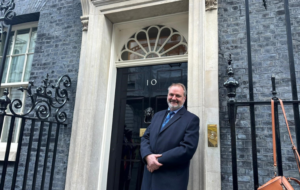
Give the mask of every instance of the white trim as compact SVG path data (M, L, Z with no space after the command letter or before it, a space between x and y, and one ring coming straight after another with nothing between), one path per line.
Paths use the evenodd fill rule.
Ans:
M165 4L175 2L179 2L183 0L129 0L111 1L112 2L100 0L91 0L95 7L99 7L101 12L104 14L109 14L113 13L118 12L135 9L152 6Z
M17 82L15 83L3 83L1 84L1 88L6 87L17 87L24 86L28 86L29 82Z
M7 56L15 57L25 55L25 54L28 55L35 54L33 53L25 53L21 54L17 54L9 55ZM1 55L1 57L2 57L2 56Z
M115 25L113 25L113 27L112 32L113 30L112 36L110 62L108 80L108 84L106 102L104 120L104 126L107 126L103 128L102 141L101 148L102 152L100 156L100 167L99 172L98 185L97 190L101 190L106 189L107 185L108 170L111 144L111 139L113 120L114 103L115 97L115 89L116 83L117 71L115 63L115 51L114 53L115 45Z
M92 3L96 6L106 6L104 5L108 6L108 5L127 2L128 5L128 0L91 0ZM154 0L144 0L145 3L147 3L147 1L150 2L148 1L152 2L150 1L156 1ZM136 4L136 2L132 3L135 4Z
M35 22L29 22L16 25L13 25L12 30L13 31L21 29L24 29L34 27L38 27L38 21L33 21Z
M131 27L127 25L131 25L135 26L139 25L143 23L147 23L147 24L143 26L158 25L154 23L159 23L164 20L164 21L169 22L173 21L174 23L174 19L177 20L177 19L173 17L176 17L182 15L186 15L187 18L188 16L188 12L184 11L186 12L180 12L178 13L165 15L152 17L151 18L147 18L136 20L127 21L123 22L115 23L114 26L116 29L120 27L121 26L125 26L121 28L129 28ZM152 22L155 21L157 22ZM142 26L141 28L143 28Z
M131 67L138 66L155 65L167 64L170 63L187 62L188 60L188 55L178 55L176 56L171 56L155 58L140 59L124 61L120 62L115 62L116 69L117 68Z
M123 51L123 46L127 44L130 39L137 41L135 38L131 38L132 35L136 35L139 31L143 31L143 27L150 27L160 25L164 25L164 27L158 30L160 31L164 28L171 28L177 30L181 37L181 42L177 44L187 45L183 42L183 38L188 42L188 12L182 12L180 13L172 14L168 15L160 16L144 19L137 20L114 24L114 29L113 34L115 37L114 47L115 59L118 60L121 58L121 54L125 51L129 51L127 45ZM161 50L164 45L157 50L150 50L146 53L152 52L156 52L157 54ZM167 43L168 39L163 43ZM161 55L167 52L162 52ZM141 60L140 58L135 61ZM173 34L172 31L170 36ZM137 54L137 52L134 53Z
M27 64L28 54L29 56L28 51L30 46L32 35L31 37L32 33L32 28L34 27L30 27L29 35L29 39L27 40L29 40L27 45L25 55L26 55L25 58L24 62L22 75L21 80L22 81L24 81L24 78Z
M145 23L149 26L154 25L165 23L165 25L169 26L168 23L174 23L170 26L180 32L175 26L179 19L181 21L186 19L186 22L188 17L187 12L183 13L159 17L144 19L133 22L133 21L122 23L114 24L113 27L111 51L109 71L109 77L107 86L108 86L106 98L106 102L104 120L102 139L100 160L99 159L100 164L98 182L98 186L97 190L101 190L106 189L107 183L107 175L109 162L111 135L113 119L114 104L115 94L116 78L117 74L117 68L150 65L155 65L172 63L185 62L188 60L188 55L181 55L164 57L156 58L151 58L139 60L135 60L121 61L115 62L118 58L118 53L120 53L120 49L117 47L119 42L120 38L124 39L122 45L129 39L129 36L124 35L120 36L118 32L122 29L134 26L134 29L129 32L131 36L137 31L141 29ZM188 41L188 37L182 34L187 41ZM148 22L144 22L145 19Z
M28 22L20 24L14 25L12 27L12 31L23 29L35 27L38 27L38 21L33 21L35 22ZM8 30L7 29L6 27L4 31Z
M117 68L150 65L166 64L171 63L185 62L189 59L187 55L181 55L164 57L156 58L151 58L140 60L116 61L118 58L118 53L120 53L120 49L116 47L116 43L119 42L119 37L123 38L127 41L129 37L125 35L119 36L119 28L126 25L128 28L128 22L125 24L114 24L113 27L111 51L109 71L109 77L107 86L108 86L106 98L106 102L104 120L104 126L102 136L101 152L99 163L100 161L99 167L98 188L96 189L101 190L106 189L107 181L107 176L109 161L110 149L111 135L113 119L114 104L115 94L116 78L117 74ZM140 21L130 22L135 28L131 35L138 31L142 28L145 23ZM152 20L153 24L152 23L146 24L149 25L157 24L154 22L160 22L162 21L161 17L155 17L155 19L145 19L148 20ZM167 19L166 24L169 22L174 22L174 15L171 20L171 15L166 16L162 18ZM187 13L175 14L182 18L187 18ZM187 41L189 39L183 35ZM178 29L175 27L176 31Z

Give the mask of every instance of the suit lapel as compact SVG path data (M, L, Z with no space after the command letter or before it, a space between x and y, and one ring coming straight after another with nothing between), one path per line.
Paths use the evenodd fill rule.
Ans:
M184 107L180 109L170 120L165 126L162 131L159 132L161 133L163 132L168 128L174 123L181 118L181 117L186 111L186 110Z
M158 126L156 130L157 130L156 133L156 134L160 134L159 133L161 129L162 124L164 120L168 113L167 109L163 114L159 115L157 121L158 121L158 125L156 126Z

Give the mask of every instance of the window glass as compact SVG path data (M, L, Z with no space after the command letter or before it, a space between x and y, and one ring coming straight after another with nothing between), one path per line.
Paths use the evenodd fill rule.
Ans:
M2 83L5 83L6 81L7 72L10 59L10 57L7 57L3 72L2 79Z
M3 73L2 80L2 84L5 84L5 88L8 88L9 92L9 97L11 100L18 99L23 100L25 96L25 93L18 90L16 90L20 87L13 83L17 83L28 82L30 75L36 42L37 34L37 27L26 27L15 30L14 28L10 35L10 41L7 54L6 61ZM10 124L11 117L5 117L0 140L2 142L7 142ZM17 118L15 120L12 139L12 142L17 142L21 119ZM0 49L0 60L1 62L4 45L7 33L6 35L5 31L1 36ZM0 97L3 96L4 87L0 89ZM7 112L10 115L10 111L8 107ZM15 110L17 113L23 110Z
M10 72L8 78L8 83L15 82L20 82L21 80L23 71L24 63L25 56L14 56L16 57L12 57L11 65L10 70Z
M9 133L9 129L12 117L5 117L4 122L4 123L1 135L1 142L7 142ZM9 95L8 95L11 100L18 99L23 100L24 93L19 90L17 89L19 88L8 88L9 92ZM16 118L15 121L14 125L13 130L12 142L17 142L19 128L20 126L20 118ZM4 88L1 88L0 91L0 97L4 96L3 95ZM11 113L8 107L6 110L6 111L9 115ZM18 110L14 110L17 112L15 113L19 113L22 111Z
M9 117L5 116L4 123L4 125L1 136L1 142L6 142L8 141L9 129L12 117ZM17 142L17 138L20 122L21 121L20 118L16 118L14 124L13 134L12 139L12 143L16 143Z
M7 54L8 55L12 54L11 53L12 47L14 42L13 37L14 39L15 32L13 31L12 33L11 31L9 43ZM1 55L2 57L2 54Z
M1 41L0 45L1 43L0 48L1 48L0 51L0 56L2 57L3 52L6 38L7 34L7 32L4 32L1 36ZM10 54L13 42L14 32L11 32L10 36L8 49L7 53L8 55Z
M17 33L17 35L15 41L13 53L14 55L17 54L22 54L26 53L28 41L29 41L29 35L30 29L22 29L24 30L19 30Z
M32 65L33 55L33 54L29 55L28 54L27 60L25 72L24 79L23 81L25 82L29 81L30 74Z
M158 31L159 33L159 29L156 27L152 27L148 29L148 32L150 44L151 50L154 51L155 49L155 47Z
M184 37L176 30L172 28L164 26L158 25L154 25L156 26L152 26L144 28L133 35L131 37L125 44L122 49L120 54L119 61L139 59L155 58L169 56L179 55L183 55L187 53L187 49L188 45Z
M30 77L31 67L33 59L36 39L37 37L37 27L32 27L16 30L11 32L10 39L9 49L7 53L6 61L4 70L2 78L2 83L8 84L13 83L28 82ZM5 42L6 33L1 36L2 41L0 42ZM5 43L1 43L0 47L2 52L4 44ZM1 54L0 59L2 59Z
M13 101L15 99L20 99L21 101L23 100L24 92L23 92L17 89L20 87L13 87L15 88L10 88L9 95L10 99ZM20 108L19 110L15 110L16 113L20 113Z
M29 53L33 53L34 51L35 45L37 34L37 28L32 28L31 36L29 50L28 51Z

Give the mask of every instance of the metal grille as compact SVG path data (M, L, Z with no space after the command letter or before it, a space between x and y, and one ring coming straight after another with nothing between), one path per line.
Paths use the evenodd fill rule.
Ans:
M224 84L228 91L228 115L231 131L232 176L233 188L234 190L238 190L238 173L237 152L237 144L236 137L237 133L236 122L236 114L240 107L247 107L250 118L251 137L252 155L252 161L253 177L254 189L257 189L263 183L259 181L257 146L257 128L255 110L256 107L270 106L270 101L255 101L254 98L253 76L252 67L253 67L252 62L250 22L249 5L249 1L245 0L246 34L247 32L247 51L248 75L249 101L239 102L236 99L236 90L240 84L235 79L233 69L231 65L231 57L229 60L228 73L229 79ZM286 35L287 41L288 59L290 75L290 80L292 96L292 100L288 101L284 101L284 105L290 106L293 113L293 119L295 127L296 145L299 152L300 144L300 128L298 127L300 123L299 110L299 104L296 80L296 76L294 55L292 39L291 26L289 8L289 0L283 0L285 19ZM275 114L276 128L277 136L276 134L277 156L278 168L277 175L283 175L282 162L282 151L280 135L278 112L278 103L276 95L275 77L272 77L272 90L273 98L270 92L270 99L275 99ZM263 0L262 5L265 9L267 11L268 0Z
M52 185L54 180L54 175L55 165L59 139L59 132L62 127L67 127L67 115L65 112L61 111L69 99L66 88L71 86L71 79L66 75L62 76L55 85L51 85L47 78L43 80L43 84L41 87L37 88L35 93L32 92L33 81L31 82L28 88L19 87L19 90L27 92L27 96L31 99L31 103L25 106L28 110L26 113L19 114L18 110L22 109L22 101L18 99L11 101L8 97L8 90L4 90L4 94L0 99L0 132L5 124L4 119L9 122L9 129L4 158L0 163L2 167L0 189L33 189L52 189ZM15 158L10 158L13 157L11 150L12 141L16 119L20 119L21 123L19 131L18 142ZM6 113L8 106L11 114ZM49 85L55 90L48 90Z

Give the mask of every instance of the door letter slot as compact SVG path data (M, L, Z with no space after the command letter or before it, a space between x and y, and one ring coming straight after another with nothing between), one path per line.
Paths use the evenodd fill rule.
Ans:
M208 142L208 147L218 147L218 136L217 125L215 124L208 124L207 126L207 130L208 134L207 132Z

